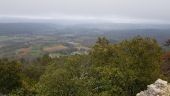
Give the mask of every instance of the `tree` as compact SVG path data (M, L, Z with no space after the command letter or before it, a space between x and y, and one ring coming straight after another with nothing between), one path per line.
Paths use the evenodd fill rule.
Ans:
M156 41L156 40L149 38L136 37L131 40L128 41L126 40L120 43L120 47L118 49L122 50L124 55L127 57L123 59L126 60L124 64L121 64L125 67L124 69L128 68L130 70L133 72L136 78L132 78L134 79L131 83L127 83L130 85L128 85L129 89L131 89L129 94L135 95L135 94L141 90L145 89L145 86L153 82L158 78L159 78L160 74L160 67L162 63L161 59L162 53L162 51L159 45ZM122 66L119 67L123 68ZM123 57L122 55L121 58Z
M97 66L98 65L103 65L111 62L109 61L108 57L111 57L112 53L111 55L111 47L108 40L104 37L99 37L96 43L92 49L91 48L90 54L91 58L91 62L92 64Z
M135 96L139 92L144 89L149 84L156 80L161 75L160 70L162 50L158 44L154 39L148 38L136 37L129 40L125 40L117 44L110 44L106 38L99 38L95 45L91 50L89 55L80 55L57 58L51 65L50 64L47 68L44 75L42 75L36 89L38 89L37 91L40 96Z
M81 64L81 63L85 63L83 64L87 63L84 61L86 57L81 56L77 55L79 56L64 57L66 58L57 59L52 65L49 65L45 73L41 78L37 86L37 92L38 92L40 96L88 96L89 93L88 92L86 88L84 75L85 73L85 65Z
M90 54L91 56L92 66L90 75L92 79L91 78L92 86L93 94L100 94L107 93L113 96L135 96L137 92L144 89L147 84L149 84L155 80L160 76L160 71L161 57L162 53L161 49L155 40L150 38L134 37L136 38L134 38L130 40L125 40L118 44L98 43L94 46Z
M21 88L22 86L21 68L21 64L20 64L16 61L11 61L7 59L1 59L0 62L0 93L4 94L8 94L9 93L13 90L18 89L16 88Z
M163 63L161 67L161 70L163 74L166 78L166 80L167 78L169 82L170 80L170 52L165 52L163 56L162 57Z

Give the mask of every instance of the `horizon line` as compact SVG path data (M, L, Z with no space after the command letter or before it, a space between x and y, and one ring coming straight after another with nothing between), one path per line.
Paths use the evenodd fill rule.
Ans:
M137 18L124 17L118 16L109 16L111 17L107 16L89 16L73 15L65 15L49 16L41 16L25 15L0 15L0 19L19 19L34 20L66 20L81 21L94 21L103 22L118 23L151 23L152 25L152 23L156 24L154 23L163 24L170 24L170 22L162 20L149 19Z

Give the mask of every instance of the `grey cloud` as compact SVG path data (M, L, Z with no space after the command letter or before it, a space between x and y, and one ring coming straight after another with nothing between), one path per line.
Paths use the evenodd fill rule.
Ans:
M71 15L90 16L99 16L112 17L112 16L133 18L146 19L152 19L166 21L170 21L170 0L0 0L0 15L20 15L39 16L56 16L59 14Z

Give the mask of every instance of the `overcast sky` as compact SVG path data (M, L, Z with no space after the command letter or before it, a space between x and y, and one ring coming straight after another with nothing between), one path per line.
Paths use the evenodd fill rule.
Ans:
M122 18L122 20L125 18L137 19L144 20L151 20L164 21L169 22L170 20L170 0L0 0L0 16L20 16L41 17L58 17L67 16L89 18L91 17L96 18L100 17L111 18Z

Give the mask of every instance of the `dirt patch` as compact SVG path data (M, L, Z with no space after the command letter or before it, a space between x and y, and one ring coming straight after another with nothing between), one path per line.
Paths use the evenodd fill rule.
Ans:
M60 45L56 45L48 47L43 48L43 51L47 52L51 52L60 51L68 49L69 48L61 44Z
M23 48L19 49L18 53L16 54L20 57L24 56L28 55L28 54L31 50L30 46L29 48Z

